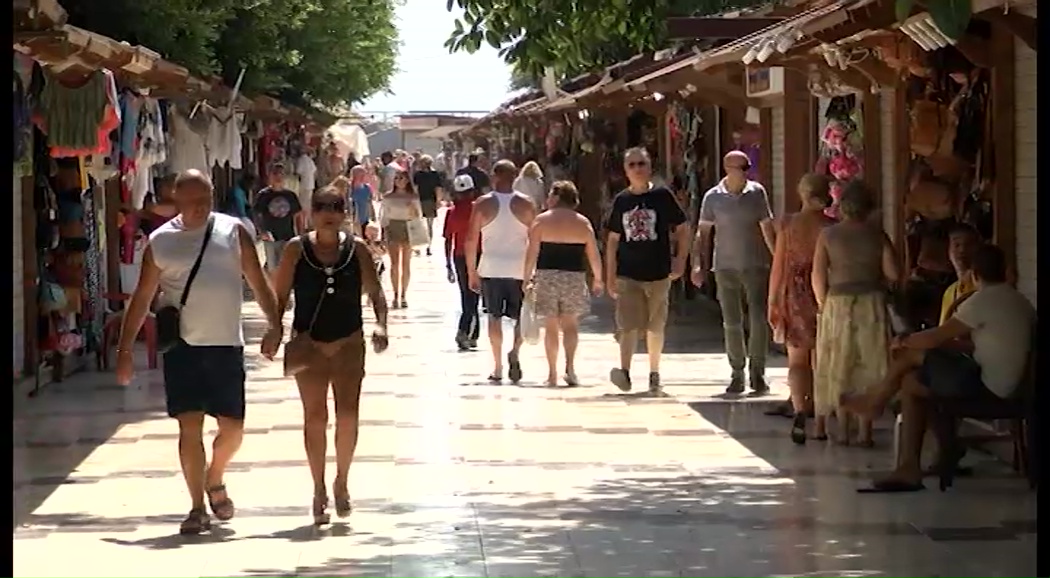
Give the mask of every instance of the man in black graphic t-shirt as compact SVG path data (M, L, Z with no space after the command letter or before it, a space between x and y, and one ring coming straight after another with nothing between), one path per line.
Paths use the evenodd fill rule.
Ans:
M631 185L615 197L606 227L609 232L606 248L607 289L616 300L616 317L620 348L620 366L610 372L611 381L624 392L631 390L630 365L641 333L645 331L650 363L649 390L655 392L660 390L659 357L663 347L670 283L684 274L689 241L685 214L669 189L651 184L651 159L646 149L634 148L625 153L625 170ZM672 241L678 249L672 252Z
M255 222L260 238L264 243L267 270L272 274L276 271L285 244L301 232L302 224L299 216L303 210L298 197L294 192L283 188L284 174L284 165L276 164L271 170L268 186L257 193L253 206Z

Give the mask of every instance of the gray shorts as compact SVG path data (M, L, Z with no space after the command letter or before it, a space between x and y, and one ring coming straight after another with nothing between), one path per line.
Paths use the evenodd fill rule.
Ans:
M268 271L276 271L279 265L280 258L288 241L264 241L265 259L265 266Z
M490 316L496 318L507 317L515 320L519 319L523 300L523 281L519 279L501 278L482 278L481 283L481 292L483 304L486 313Z

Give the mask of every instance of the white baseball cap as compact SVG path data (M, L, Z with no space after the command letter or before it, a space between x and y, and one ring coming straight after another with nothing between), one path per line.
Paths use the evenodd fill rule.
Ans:
M453 183L453 187L456 192L463 192L471 190L475 188L475 184L473 178L467 174L462 174L455 177Z

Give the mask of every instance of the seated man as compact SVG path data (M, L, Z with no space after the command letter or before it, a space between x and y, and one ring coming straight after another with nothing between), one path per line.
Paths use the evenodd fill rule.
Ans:
M879 416L891 400L899 394L903 419L900 463L894 472L860 492L909 492L923 489L920 457L928 416L927 400L931 398L979 398L984 396L1011 397L1021 382L1027 365L1035 319L1035 310L1025 297L1008 283L1005 258L1001 248L985 244L974 251L972 273L977 290L941 326L913 334L895 342L896 356L884 381L867 394L842 399L842 404L847 410L872 418Z
M939 324L943 324L952 317L957 307L976 290L971 271L973 251L982 243L980 237L976 230L968 225L958 224L949 233L949 259L955 271L957 280L950 285L944 292L941 301Z

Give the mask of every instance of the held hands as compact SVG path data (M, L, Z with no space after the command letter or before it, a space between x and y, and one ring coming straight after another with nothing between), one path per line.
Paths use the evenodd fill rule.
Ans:
M281 344L283 336L283 327L279 326L275 327L271 326L263 336L260 346L260 353L268 360L273 360Z
M694 285L698 288L702 287L706 281L707 272L705 268L697 266L699 267L694 267L691 273L691 280Z
M264 231L259 234L260 241L269 242L275 241L271 233L266 231Z

